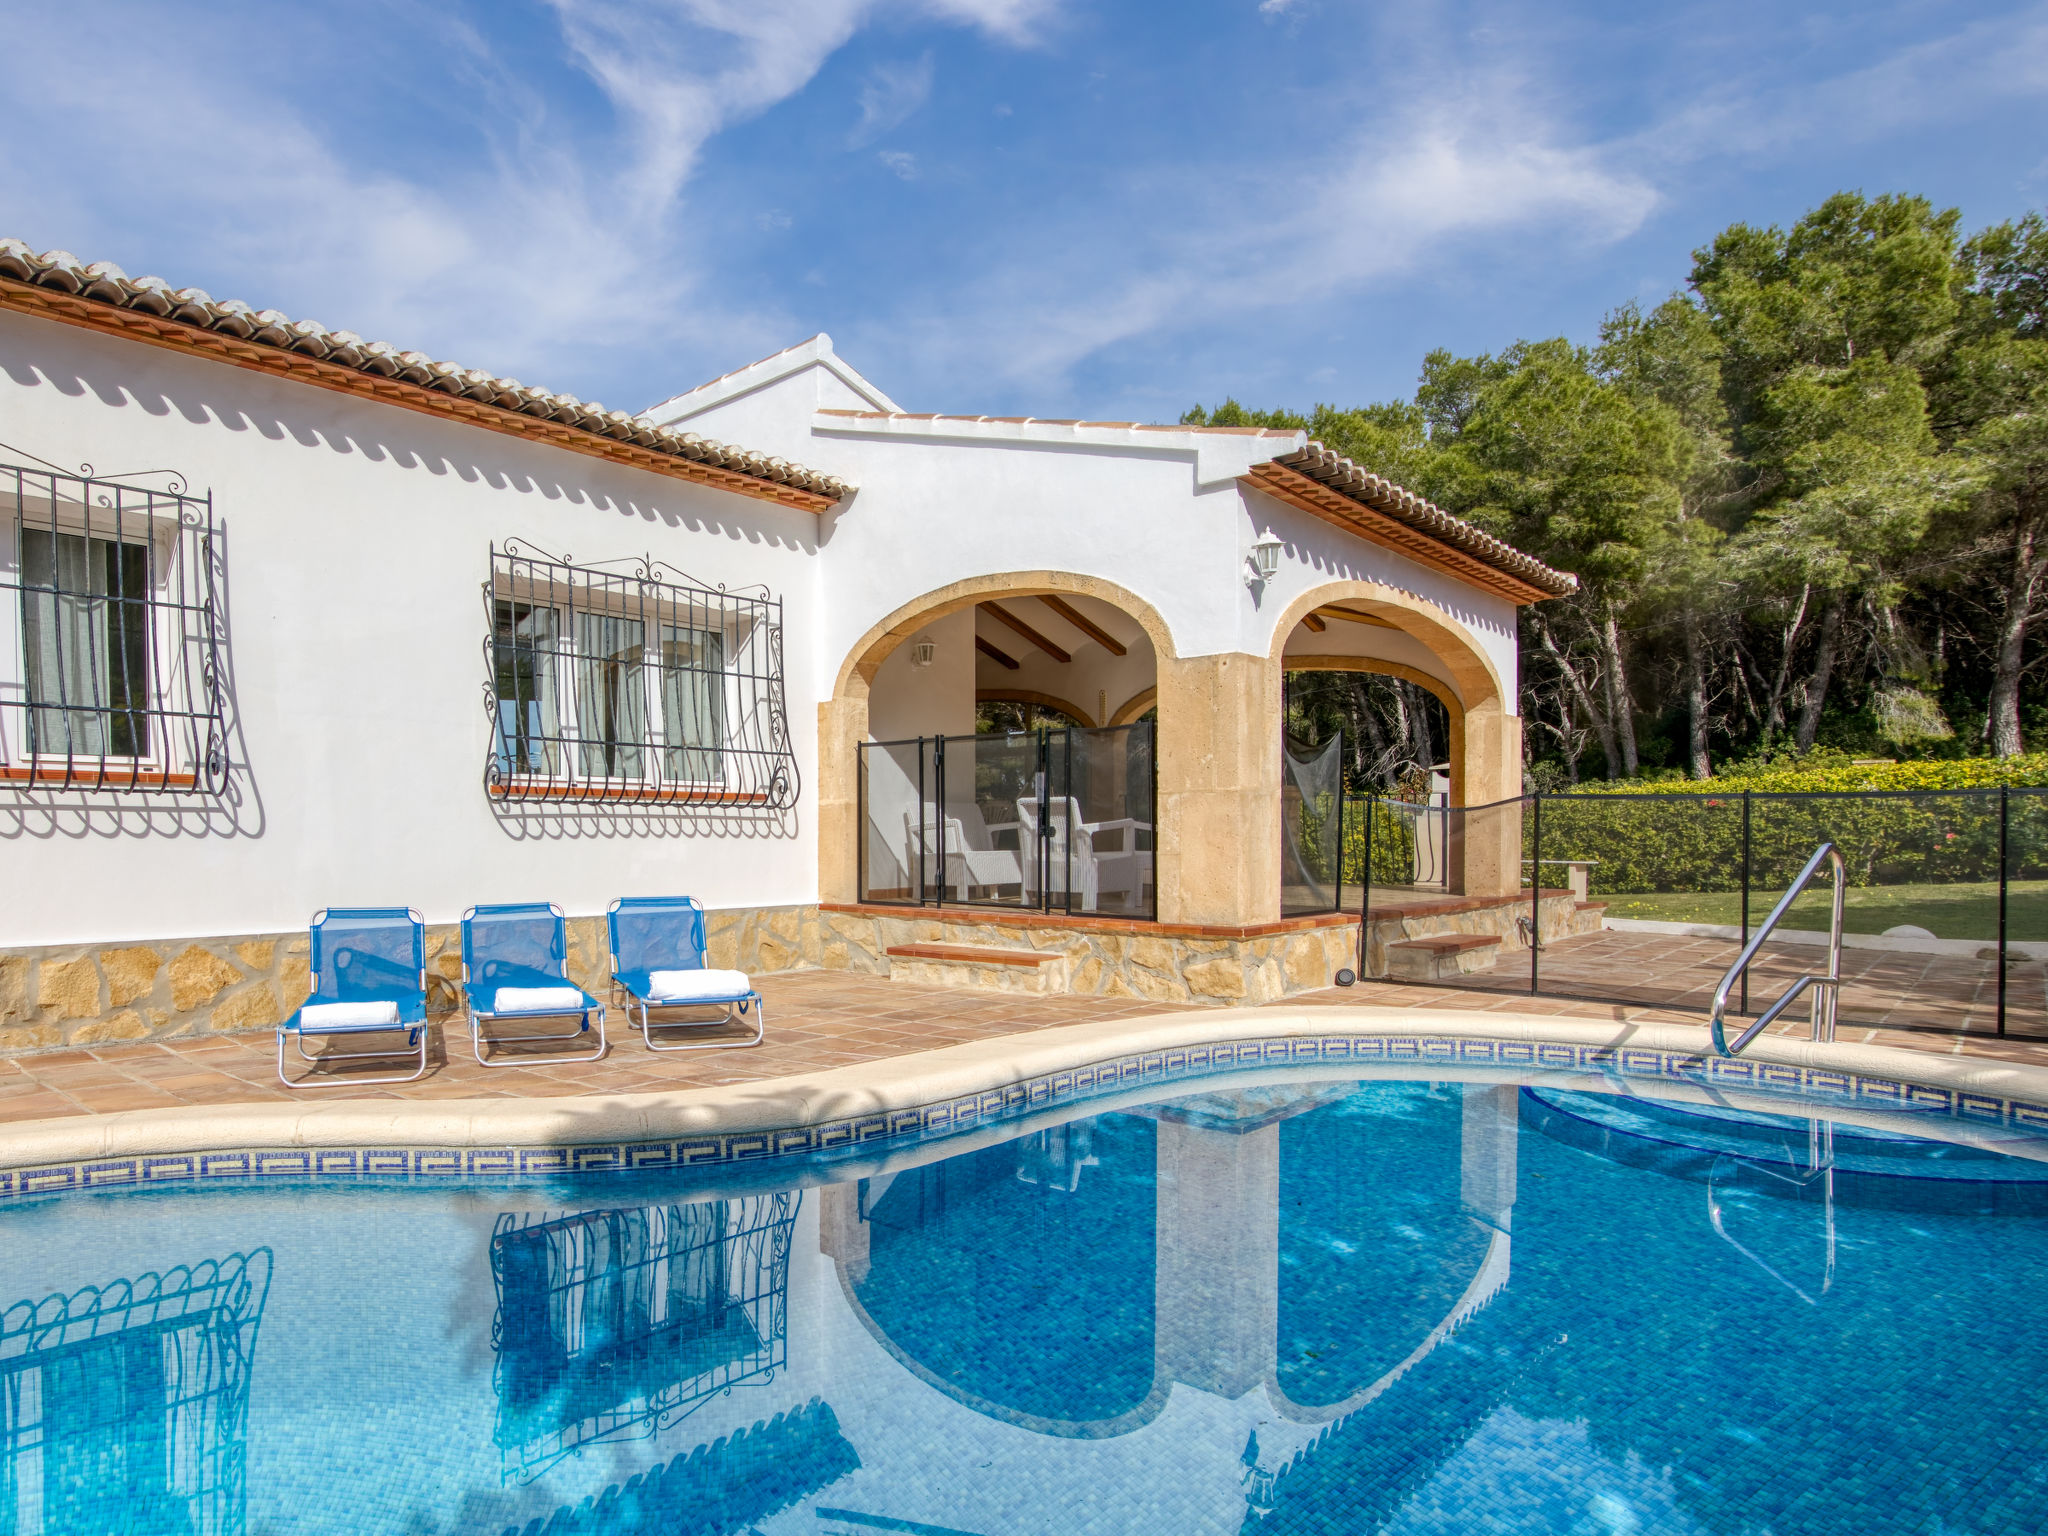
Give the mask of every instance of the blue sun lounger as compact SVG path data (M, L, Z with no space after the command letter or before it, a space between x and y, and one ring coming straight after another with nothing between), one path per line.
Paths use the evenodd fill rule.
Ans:
M347 1086L409 1082L423 1075L427 1066L426 977L424 963L424 925L418 914L405 908L327 909L316 913L309 927L309 965L313 992L277 1029L277 1073L287 1088L328 1085ZM310 1072L296 1082L285 1075L286 1036L296 1034L299 1056L311 1063L418 1056L418 1068L405 1076L341 1076L315 1082ZM306 1037L359 1036L405 1030L406 1046L379 1050L306 1052Z
M704 912L695 898L642 898L614 900L607 914L613 984L626 994L629 1022L637 1005L643 1040L650 1051L673 1051L753 1046L761 1042L766 1024L762 999L743 972L706 968ZM653 1030L710 1028L743 1021L750 1009L755 1017L752 1037L657 1045ZM650 1010L719 1006L725 1007L721 1017L650 1021Z
M532 1065L535 1061L594 1061L605 1055L605 1006L566 978L566 932L563 913L550 902L476 906L461 919L463 978L475 1057L482 1066ZM590 1031L595 1015L597 1048L588 1056L488 1060L484 1053L483 1022L574 1017L575 1030L492 1036L490 1043L574 1040Z

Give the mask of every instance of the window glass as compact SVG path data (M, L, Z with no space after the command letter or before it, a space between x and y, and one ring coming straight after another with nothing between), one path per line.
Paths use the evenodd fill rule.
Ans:
M659 663L658 689L664 750L660 767L664 778L702 783L718 782L722 776L724 692L724 638L716 632L664 625Z
M21 532L23 613L30 752L47 755L142 758L150 753L150 545L25 528Z
M576 706L581 755L580 772L589 777L640 779L646 774L647 703L643 656L645 625L639 620L585 612L577 613Z
M497 756L505 771L551 775L560 772L559 747L561 732L555 668L559 649L557 612L553 608L503 600L496 602L493 659L497 708Z

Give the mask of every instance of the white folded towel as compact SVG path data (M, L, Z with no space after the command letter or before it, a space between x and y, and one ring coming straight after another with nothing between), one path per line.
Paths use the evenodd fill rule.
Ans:
M300 1011L300 1027L310 1030L384 1027L396 1027L400 1020L396 1002L380 1001L335 1002L305 1005Z
M725 1001L743 996L752 990L750 978L744 973L734 970L703 969L699 970L658 970L651 973L649 979L649 1000L656 1002Z
M582 1013L586 1007L583 993L578 988L563 986L548 988L526 988L506 987L497 989L492 1011L499 1014L520 1013Z

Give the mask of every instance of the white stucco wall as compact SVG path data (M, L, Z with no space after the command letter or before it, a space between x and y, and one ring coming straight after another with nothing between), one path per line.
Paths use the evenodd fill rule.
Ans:
M172 467L212 498L228 551L226 602L241 807L232 814L79 812L80 794L0 795L0 943L32 945L292 929L322 905L409 904L439 922L483 901L553 899L573 915L595 913L620 894L692 893L711 907L815 900L816 832L808 798L781 817L541 812L514 822L495 817L480 783L492 734L484 702L489 547L512 536L585 563L650 553L712 585L762 582L784 600L790 733L807 788L813 775L816 515L266 375L9 313L0 318L0 440L62 466L89 461L104 471Z
M1294 598L1334 582L1372 582L1422 598L1465 626L1495 669L1514 709L1516 626L1513 605L1239 484L1238 476L1293 444L1271 436L1030 421L836 414L820 401L845 385L838 360L814 357L720 402L709 389L649 412L714 437L733 436L859 485L859 494L823 519L818 673L827 683L880 616L954 581L1038 568L1090 575L1116 583L1159 612L1181 656L1272 652L1279 616ZM1273 580L1253 588L1244 581L1244 557L1267 528L1284 541L1280 569Z
M49 321L0 312L0 441L58 465L175 470L212 499L227 551L226 609L236 803L154 800L146 810L72 792L0 792L0 943L31 946L291 930L322 905L407 904L442 922L478 902L549 899L582 916L623 894L690 893L714 909L816 900L815 736L818 706L856 645L891 613L948 584L1026 570L1064 571L1112 582L1158 615L1177 654L1272 653L1279 616L1295 597L1336 581L1375 582L1415 594L1467 625L1513 695L1513 607L1243 487L1237 477L1291 443L1287 437L1094 425L834 414L893 405L816 338L651 413L848 479L858 492L819 516L447 420ZM488 551L512 537L585 565L650 555L715 587L761 583L784 602L787 721L804 795L786 814L545 807L508 815L481 788L492 725L485 711ZM915 677L893 656L876 682L876 736L971 732L976 671L971 610L931 623L940 663ZM1015 685L1113 708L1152 678L1148 648L1070 675L1017 639ZM1267 527L1286 545L1275 580L1248 587L1244 556ZM1391 633L1347 642L1432 670L1422 648Z

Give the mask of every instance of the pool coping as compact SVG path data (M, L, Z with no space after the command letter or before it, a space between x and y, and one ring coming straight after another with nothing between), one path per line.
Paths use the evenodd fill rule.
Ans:
M1920 1112L1988 1130L2048 1136L2048 1068L1884 1047L1760 1037L1739 1059L1713 1057L1705 1028L1568 1017L1363 1006L1292 1009L1269 1007L1164 1014L1070 1025L757 1082L668 1092L458 1100L313 1100L138 1110L0 1125L0 1199L68 1190L245 1178L516 1177L633 1169L689 1168L856 1148L873 1150L1113 1092L1248 1068L1317 1065L1568 1072L1794 1095L1866 1110Z

